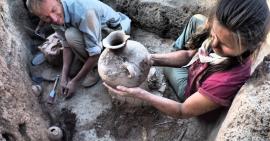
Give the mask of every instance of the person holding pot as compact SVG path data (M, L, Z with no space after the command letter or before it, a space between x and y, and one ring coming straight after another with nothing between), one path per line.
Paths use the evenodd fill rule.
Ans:
M250 76L251 72L251 65L254 57L264 41L269 30L269 11L266 0L220 0L215 8L210 15L208 19L201 15L197 15L193 16L174 46L182 49L177 51L165 54L151 54L149 59L154 66L166 66L172 68L166 68L164 72L176 93L180 101L176 101L152 94L138 87L134 88L128 88L123 86L119 86L113 88L104 83L108 89L119 95L135 97L146 101L162 112L168 115L179 118L187 118L201 115L222 107L229 107L233 99L238 91Z
M39 17L41 21L52 25L52 26L61 38L63 47L64 47L63 54L63 66L61 79L62 93L68 97L73 95L79 82L84 78L86 78L82 84L86 87L93 85L97 82L99 78L97 73L93 73L93 69L96 65L100 54L102 50L102 46L101 42L102 38L102 29L109 28L116 29L120 29L129 34L131 20L125 15L119 12L115 12L112 8L101 2L97 0L27 0L26 4L29 11ZM73 78L69 79L72 68L76 65L76 61L74 64L74 56L83 63L82 67L76 72Z

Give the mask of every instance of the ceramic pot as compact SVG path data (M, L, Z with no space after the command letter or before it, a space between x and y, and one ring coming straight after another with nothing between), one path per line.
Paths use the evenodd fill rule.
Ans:
M129 36L122 31L114 31L107 36L102 42L105 49L100 56L98 63L98 71L101 79L109 85L113 87L120 85L128 87L137 87L146 79L149 72L151 66L149 62L149 53L147 49L140 43L132 40L128 40Z

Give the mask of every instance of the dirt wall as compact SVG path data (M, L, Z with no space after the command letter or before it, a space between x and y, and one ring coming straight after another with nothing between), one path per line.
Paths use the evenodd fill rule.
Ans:
M38 98L32 93L31 88L31 82L27 73L27 64L29 52L26 46L22 40L23 33L18 31L15 27L13 18L19 18L14 16L19 14L22 16L24 11L20 11L20 13L11 13L15 11L9 10L18 8L14 6L22 5L21 1L17 0L17 1L2 0L0 3L0 71L0 136L0 140L7 141L36 141L40 140L44 141L48 140L45 132L47 128L48 124L43 119L47 117L42 116L41 108L38 103Z
M255 63L255 65L260 64L255 70L252 76L247 83L243 86L234 100L226 118L223 123L219 132L216 140L220 141L227 140L261 140L265 141L270 139L270 103L269 105L270 97L270 92L269 94L270 86L270 54L269 56L270 48L270 38L268 38L268 43L265 43L262 47L261 53L259 55L258 62ZM265 54L267 56L264 58Z
M102 0L102 1L111 5L117 10L127 14L131 18L134 26L134 24L148 31L153 32L157 34L162 37L169 38L177 38L181 32L185 25L187 23L191 16L198 13L207 15L209 10L215 4L216 0L180 0L182 1L176 0Z

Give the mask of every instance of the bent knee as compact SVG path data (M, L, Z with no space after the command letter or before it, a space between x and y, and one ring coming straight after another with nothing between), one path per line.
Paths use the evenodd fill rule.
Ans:
M73 27L68 28L65 32L65 37L68 43L71 47L76 46L77 42L83 42L83 40L82 33L77 29Z

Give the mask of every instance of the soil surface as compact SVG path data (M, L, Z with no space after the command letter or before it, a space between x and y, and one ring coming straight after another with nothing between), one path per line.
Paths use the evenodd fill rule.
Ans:
M59 85L57 91L57 96L53 105L50 105L46 103L49 93L53 86L53 82L47 81L44 80L41 85L44 89L43 94L39 96L44 111L50 118L50 125L55 125L64 128L65 140L83 141L94 140L132 140L140 141L151 140L155 141L188 139L197 140L205 140L209 131L208 128L209 124L199 119L178 120L164 115L152 107L141 105L134 106L127 102L120 101L116 99L112 99L107 90L100 81L95 86L88 88L79 87L75 95L69 99L65 99L61 94ZM164 52L168 52L171 50L170 45L174 42L169 39L163 39L153 34L140 29L133 28L133 35L132 39L141 42L151 53ZM53 79L58 73L59 75L62 69L53 67L46 62L38 66L32 66L30 69L34 77L40 75L49 79ZM177 100L171 88L168 86L164 92L158 94ZM65 121L62 117L66 117L69 121ZM196 132L196 136L192 135Z
M26 12L24 4L25 0L1 0L0 5L0 104L0 141L47 141L46 129L52 126L59 126L64 132L64 136L63 141L116 141L120 140L153 141L161 141L168 140L177 141L182 140L191 141L214 140L218 132L217 140L269 140L270 136L269 123L269 111L270 107L269 102L269 56L263 60L265 55L269 54L269 38L254 66L259 66L254 72L253 76L237 95L227 115L227 109L221 110L221 113L214 113L196 118L184 119L175 119L167 116L146 104L139 104L135 106L128 101L120 101L110 95L100 80L95 86L88 88L78 87L76 94L71 99L66 99L61 95L59 84L56 91L57 95L53 104L47 104L48 93L52 90L55 77L61 73L61 67L54 67L46 62L36 66L31 65L31 60L37 52L37 45L43 43L27 32L24 26L30 27L34 29L37 23L37 18ZM195 6L202 1L192 0L187 2L191 5L184 5L176 0L161 0L157 1L149 0L116 0L110 1L118 4L114 6L130 16L134 22L132 34L132 39L140 42L152 53L170 52L173 40L164 37L176 38L180 30L192 14L206 10L207 5L213 1L206 0L199 6ZM161 90L156 88L153 93L157 92L160 95L172 99L177 100L173 91L170 87L168 83ZM31 84L39 84L44 89L40 95L34 94L31 90ZM158 72L162 74L162 68L157 68ZM223 125L219 128L225 117ZM48 34L52 30L48 29ZM177 6L183 6L178 9ZM154 34L146 31L154 32ZM211 116L214 114L219 116ZM157 34L164 38L155 35Z

